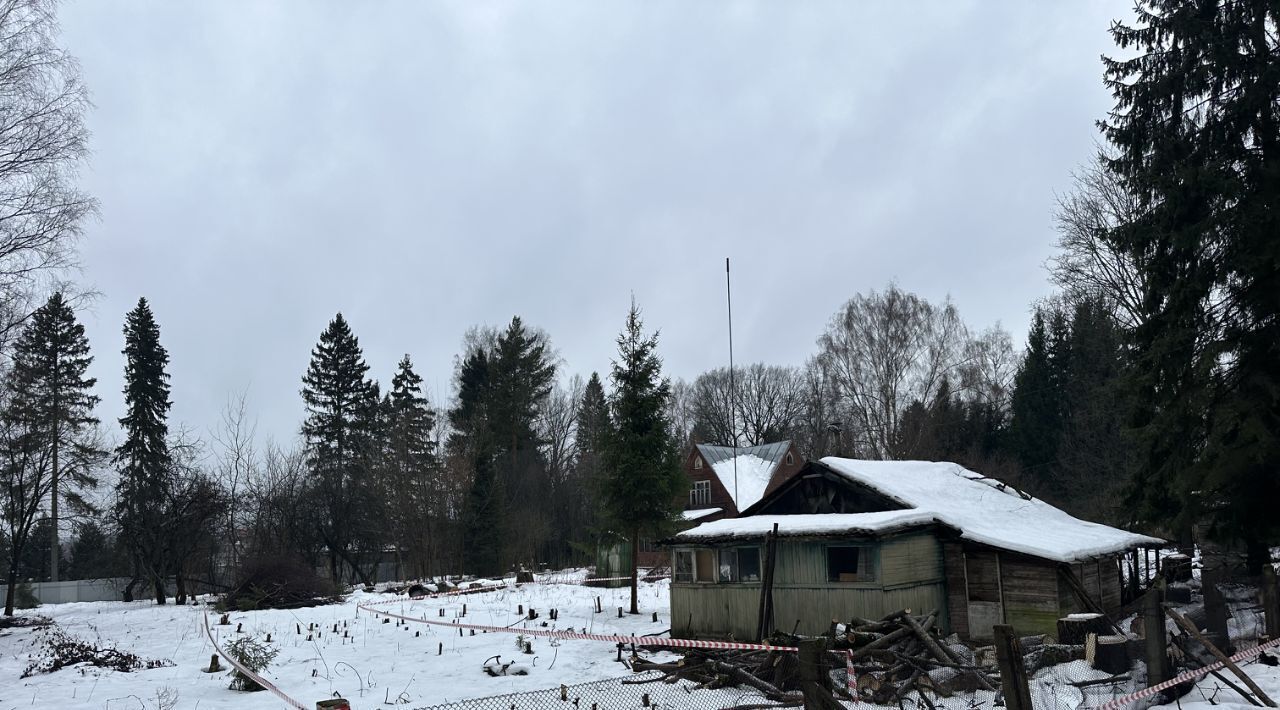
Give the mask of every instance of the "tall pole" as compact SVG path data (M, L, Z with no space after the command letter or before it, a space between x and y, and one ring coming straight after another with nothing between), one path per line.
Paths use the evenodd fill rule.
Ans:
M736 415L734 404L736 392L734 372L733 351L731 293L730 268L729 257L726 257L725 263L726 267L726 291L728 315L729 372L730 386L730 400L729 404L731 443L733 450L734 497L734 507L738 508L737 446ZM735 512L740 513L741 509Z

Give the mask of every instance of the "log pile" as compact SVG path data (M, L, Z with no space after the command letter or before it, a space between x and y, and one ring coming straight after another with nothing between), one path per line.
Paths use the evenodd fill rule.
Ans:
M834 624L829 634L829 667L834 670L844 668L850 650L857 682L856 693L861 700L893 705L913 692L926 691L933 697L1000 688L997 670L977 664L973 652L954 637L943 638L934 627L937 611L918 617L905 609L877 620L855 618L844 624ZM702 688L741 686L751 687L776 704L798 704L800 700L801 675L796 653L759 650L737 651L690 649L678 663L656 663L633 658L634 671L660 670L664 675L654 681L674 682L688 679ZM795 647L800 638L779 633L770 640L773 645ZM853 698L836 683L835 694L848 700Z

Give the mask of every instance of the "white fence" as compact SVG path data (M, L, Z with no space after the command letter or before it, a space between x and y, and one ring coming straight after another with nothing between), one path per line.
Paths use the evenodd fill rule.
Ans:
M108 601L118 601L122 599L124 589L130 578L107 578L94 580L77 580L54 582L31 582L30 587L34 595L43 604L53 604L77 602ZM7 585L0 585L0 600L7 594Z

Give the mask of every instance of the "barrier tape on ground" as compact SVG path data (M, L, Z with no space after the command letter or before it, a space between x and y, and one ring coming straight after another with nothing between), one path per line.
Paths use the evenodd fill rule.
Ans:
M1226 666L1224 662L1218 661L1207 666L1183 673L1176 677L1126 696L1110 701L1100 706L1097 710L1118 710L1136 701L1154 696L1162 691L1190 680L1196 680L1214 671L1220 670ZM1280 639L1275 639L1239 652L1229 658L1232 662L1236 663L1253 658L1269 648L1280 645Z
M461 623L457 621L440 621L403 615L371 607L405 601L402 599L392 599L370 604L357 604L357 608L367 612L411 622L443 627L499 633L510 633L566 640L586 640L643 646L657 646L681 648L703 648L721 650L762 650L786 652L798 652L799 648L764 644L696 640L651 636L632 636L586 633L548 629L534 629ZM851 691L855 685L852 652L845 650L847 678L847 685ZM441 594L428 596L445 596Z
M288 705L299 710L310 710L307 706L290 697L269 681L243 665L222 650L213 636L209 624L208 613L205 612L203 621L205 633L218 655L225 659L241 673L272 693Z

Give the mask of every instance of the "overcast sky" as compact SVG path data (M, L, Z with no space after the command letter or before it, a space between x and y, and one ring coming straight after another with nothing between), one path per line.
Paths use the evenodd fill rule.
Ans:
M318 335L338 310L350 320L376 377L387 383L400 355L410 353L437 401L449 395L453 359L469 325L504 325L515 313L549 333L568 373L606 372L632 294L657 329L668 374L688 378L726 362L723 259L733 257L737 362L803 363L831 314L851 296L891 282L937 302L950 295L971 327L1004 324L1021 349L1031 302L1051 292L1042 263L1053 253L1053 203L1099 140L1094 124L1110 105L1098 56L1112 50L1106 29L1127 6L1114 2L652 2L98 2L70 0L62 7L63 43L79 59L96 106L89 118L94 153L82 184L101 201L101 218L86 229L83 280L103 295L83 317L92 342L104 423L122 415L122 316L144 295L153 304L171 359L173 419L207 432L229 394L246 389L262 435L292 438L303 415L299 383Z

